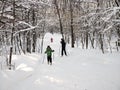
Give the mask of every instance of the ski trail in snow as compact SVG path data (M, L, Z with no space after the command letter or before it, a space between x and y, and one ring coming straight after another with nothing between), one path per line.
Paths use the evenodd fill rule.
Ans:
M28 59L26 58L24 59L25 65L29 67L24 67L26 68L31 67L33 71L25 72L20 71L20 76L19 74L19 70L12 74L12 77L7 75L8 78L10 78L9 82L4 86L9 86L4 89L5 90L49 90L47 89L54 90L120 90L119 78L119 72L118 74L119 68L119 59L113 59L117 57L113 55L112 57L112 54L108 55L104 55L97 51L89 50L83 50L79 48L76 48L72 49L68 47L67 48L69 52L68 56L66 56L60 57L60 52L59 47L58 45L59 41L58 39L57 44L51 43L50 44L55 50L53 64L51 66L47 64L46 56L45 55L44 62L45 63L42 63L44 54L40 54L40 55L39 59L38 56L37 55L30 55L29 61L25 62ZM18 75L18 76L14 78L14 75ZM49 44L44 43L47 45L43 47L45 47ZM36 56L38 57L36 58L35 58ZM32 66L31 64L32 62Z
M32 76L32 74L27 74L29 75L24 75L24 76L17 79L18 80L12 81L8 86L7 84L6 90L10 90L8 89L14 90L16 84L17 85L21 83Z

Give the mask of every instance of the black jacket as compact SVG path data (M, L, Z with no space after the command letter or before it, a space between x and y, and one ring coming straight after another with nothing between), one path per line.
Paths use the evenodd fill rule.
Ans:
M65 49L66 45L65 41L62 39L61 38L62 49Z

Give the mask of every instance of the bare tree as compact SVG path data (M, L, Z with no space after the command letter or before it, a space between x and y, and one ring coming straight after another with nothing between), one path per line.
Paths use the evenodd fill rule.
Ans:
M56 8L58 17L59 19L60 30L63 38L64 38L63 31L62 21L61 18L59 9L58 5L58 1L56 0L54 0L54 4Z
M74 34L73 30L74 32L73 27L73 0L70 0L70 12L71 20L70 18L71 22L70 24L71 30L71 47L74 48L74 41L75 43L74 38Z
M9 62L9 69L11 69L12 63L12 59L13 47L13 35L15 28L15 0L12 0L13 4L13 19L14 17L13 22L11 35L11 45L10 49Z

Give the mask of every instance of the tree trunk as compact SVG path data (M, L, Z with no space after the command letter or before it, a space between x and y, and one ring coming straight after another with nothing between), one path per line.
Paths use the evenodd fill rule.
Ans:
M36 35L36 34L35 30L33 30L32 35L33 42L32 43L32 51L35 52L36 44L36 38L37 40ZM35 24L35 11L33 7L32 15L33 27Z
M26 38L27 38L27 52L31 53L31 41L30 37L31 37L30 31L29 31Z
M104 53L104 49L103 40L103 35L100 33L99 41L101 50L102 50L102 53Z
M118 8L120 5L120 0L115 0L115 2Z
M31 33L32 32L28 31L26 37L26 51L30 53L31 53ZM27 18L28 16L27 21L28 23L29 21L29 19L30 11L28 11Z
M88 36L89 36L87 31L86 34L86 49L88 49Z
M54 4L55 4L58 16L59 20L60 27L60 31L62 35L62 39L63 37L64 39L63 30L62 22L59 9L57 0L54 0Z
M10 49L9 62L8 61L9 65L9 69L11 70L12 63L12 59L13 47L13 35L14 31L15 27L14 29L15 23L15 0L13 0L13 15L14 19L13 20L13 24L11 36L11 45Z
M73 25L73 12L72 1L70 1L70 10L71 22L71 26L70 24L71 28L71 47L74 48L74 38Z

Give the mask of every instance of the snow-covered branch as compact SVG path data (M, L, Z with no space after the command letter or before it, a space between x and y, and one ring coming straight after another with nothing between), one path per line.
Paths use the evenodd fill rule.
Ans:
M27 31L30 31L40 26L39 25L39 24L44 21L46 20L44 19L43 19L39 21L37 25L33 26L23 21L18 21L20 22L16 25L22 24L27 25L29 28L21 30L18 31L13 34L13 36L16 36L16 34Z
M13 36L16 36L16 34L23 32L32 30L36 28L36 25L35 27L31 27L26 29L21 30L14 33Z

